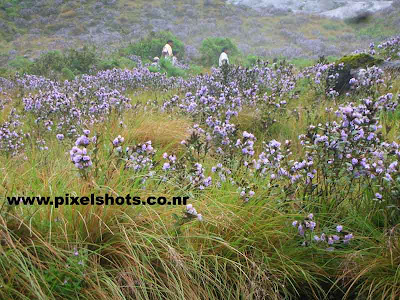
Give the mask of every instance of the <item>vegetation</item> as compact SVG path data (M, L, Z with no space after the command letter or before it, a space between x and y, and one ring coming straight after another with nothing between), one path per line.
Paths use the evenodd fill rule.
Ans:
M158 32L152 32L146 37L137 42L132 43L127 47L121 50L121 54L125 56L134 55L139 56L142 60L147 61L145 60L152 61L154 57L161 57L162 50L168 40L172 40L174 44L174 55L180 58L183 58L185 53L184 43L170 32L160 31Z
M245 55L254 54L258 56L272 58L282 56L291 59L301 57L313 59L320 55L341 56L358 48L367 47L367 41L373 40L379 42L397 33L399 19L398 6L377 15L371 15L365 22L352 23L315 16L305 17L301 15L282 14L272 11L270 16L252 11L248 11L241 6L227 5L226 1L203 1L177 0L167 6L164 0L154 0L150 2L143 0L131 1L123 0L115 1L111 0L101 1L87 0L83 2L78 0L61 1L55 0L1 0L0 5L0 67L6 67L9 61L21 56L31 59L39 58L40 54L49 49L62 51L68 48L80 49L83 41L95 44L97 49L109 53L111 49L116 49L131 41L135 43L152 31L167 30L178 34L179 38L185 45L190 59L198 58L201 41L217 32L222 36L230 36ZM180 60L185 57L180 52ZM239 63L245 64L244 59ZM150 58L145 56L144 61Z
M339 64L343 64L347 68L354 69L371 67L375 65L376 66L378 66L383 63L384 60L380 58L376 58L369 54L365 53L359 53L361 54L348 55L343 57L336 62L337 66Z
M94 73L89 77L76 78L73 84L39 77L18 75L11 79L0 78L0 194L3 198L0 210L0 299L8 299L348 299L397 299L400 295L400 212L399 193L400 79L394 74L387 74L375 67L367 67L365 73L354 79L348 94L340 95L326 90L332 64L323 57L311 66L299 69L285 61L269 63L248 57L255 67L227 66L196 76L174 77L176 69L163 59L159 65L162 74L138 60L136 69ZM120 196L161 197L188 196L190 205L68 205L8 204L7 196L87 197L91 196ZM50 52L34 63L42 73L46 67L59 71L67 78L100 63L89 54L66 52ZM372 58L379 59L400 50L400 38L388 41ZM105 65L113 67L124 61L115 56ZM29 63L21 59L16 68Z
M239 55L239 52L236 45L232 41L231 39L227 38L216 38L210 37L203 40L200 50L201 56L201 61L204 65L209 66L218 66L218 60L223 48L227 48L229 51L229 56L231 57L231 61L234 62L235 58Z
M70 49L63 52L59 51L50 51L43 54L38 58L32 62L30 60L20 57L18 57L9 63L9 67L15 68L17 72L50 77L56 76L61 74L69 76L66 77L73 77L77 75L89 73L98 66L107 67L104 63L101 64L98 56L93 48L86 46L81 49L82 50Z

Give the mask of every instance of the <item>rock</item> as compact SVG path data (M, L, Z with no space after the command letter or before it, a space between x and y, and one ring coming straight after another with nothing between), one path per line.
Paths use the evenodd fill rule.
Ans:
M365 1L361 2L357 2L349 3L341 7L328 11L321 13L321 15L328 17L338 18L343 19L354 19L358 20L360 18L364 18L364 16L368 16L374 13L388 8L392 6L392 1Z
M342 57L341 59L336 62L336 64L340 64L342 63L348 68L353 69L370 67L374 65L379 65L383 63L383 60L378 58L374 58L374 57L366 53L360 53L358 54L350 55Z
M349 83L352 78L357 77L358 71L362 68L364 68L381 65L384 61L381 59L376 58L366 53L359 53L361 54L356 54L342 57L341 59L336 62L334 67L330 69L328 74L331 75L339 74L339 75L335 83L331 83L328 79L327 82L327 92L332 88L340 94L342 94L350 90L350 83ZM343 68L340 67L341 64L343 64Z
M372 13L389 8L395 1L389 1L369 0L359 1L343 0L339 1L325 0L305 0L301 1L285 0L228 0L227 2L238 6L239 7L245 6L260 10L261 9L269 13L275 14L279 13L284 14L291 11L295 13L304 13L319 14L323 16L344 19L353 18L366 11Z

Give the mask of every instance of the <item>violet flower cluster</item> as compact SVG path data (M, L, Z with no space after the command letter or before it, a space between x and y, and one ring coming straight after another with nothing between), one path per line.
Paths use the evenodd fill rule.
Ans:
M297 229L298 235L303 239L302 246L309 246L312 244L318 244L328 248L325 249L328 251L332 251L336 249L332 246L343 244L348 244L354 237L352 233L344 232L342 225L337 225L336 228L335 233L330 234L323 232L320 235L316 234L317 223L314 220L314 215L310 213L307 217L300 221L293 221L292 226Z

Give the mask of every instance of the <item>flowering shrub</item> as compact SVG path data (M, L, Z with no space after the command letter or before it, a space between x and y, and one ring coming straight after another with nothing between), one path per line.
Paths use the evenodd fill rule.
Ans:
M23 149L24 145L23 141L24 139L24 133L21 128L23 123L20 121L21 117L17 113L15 109L12 109L8 116L8 120L0 125L0 152L4 153L8 156L12 156L17 154Z
M142 144L138 144L130 147L126 147L125 151L123 155L125 163L125 169L133 170L135 172L143 171L147 172L142 180L143 184L148 178L153 176L155 172L152 171L152 170L156 164L154 161L154 157L156 150L152 146L152 141L147 142ZM119 152L123 150L120 145L116 150ZM121 139L118 140L121 142ZM118 150L120 148L122 150ZM117 138L114 142L118 139Z
M88 176L93 168L95 178L102 172L102 181L111 178L114 170L110 166L121 167L122 172L130 172L141 178L137 185L154 182L156 186L168 183L181 186L183 190L198 192L214 187L233 187L240 201L249 202L263 200L269 195L279 192L285 203L287 198L325 199L333 209L345 201L354 202L362 196L374 202L373 208L387 216L388 224L396 221L400 205L396 197L399 193L398 143L384 137L382 118L395 114L398 107L399 96L389 92L393 80L377 67L364 68L348 83L352 86L351 99L340 97L334 87L345 64L334 65L323 61L298 73L290 64L261 62L249 68L234 66L212 69L210 73L186 78L169 78L157 72L150 72L138 57L133 57L138 66L131 70L111 69L60 83L38 76L17 76L14 82L5 84L20 90L23 107L21 115L32 118L34 125L28 135L41 150L49 149L48 139L52 136L64 145L71 143L70 160L83 176ZM78 135L81 129L107 122L115 116L123 129L127 127L122 120L125 113L134 115L146 111L185 115L194 123L187 138L182 143L181 152L168 152L158 158L151 142L127 145L123 136L114 137L104 148L108 153L107 162L99 162L100 141L97 137L89 138L90 130ZM300 92L311 89L319 103L332 98L338 101L337 112L327 108L320 124L310 124L299 137L300 146L294 141L267 140L272 127L277 128L295 115L297 121L304 117L300 109L292 111ZM13 111L12 121L3 123L0 132L0 150L13 156L24 149L21 118ZM173 96L133 104L128 95L150 90L171 91ZM250 128L245 128L237 121L245 109L251 109L255 118ZM381 46L370 45L369 53L376 57L382 49L396 49L396 39ZM372 195L366 192L366 186L371 187ZM294 144L300 151L293 151Z
M379 92L380 87L385 81L383 78L384 74L383 70L374 66L369 68L359 70L357 78L352 78L349 83L352 89L358 92L362 89L363 94L367 95L372 96Z
M337 225L334 234L333 231L327 232L323 232L319 235L316 234L316 230L317 224L314 220L314 214L310 214L301 221L293 221L292 226L297 229L299 235L302 239L302 246L317 245L326 248L327 251L334 251L335 247L332 246L340 247L347 244L354 238L353 234L343 231L343 226Z
M380 51L384 56L387 60L398 59L400 56L400 36L391 39L385 42L380 44L377 46Z

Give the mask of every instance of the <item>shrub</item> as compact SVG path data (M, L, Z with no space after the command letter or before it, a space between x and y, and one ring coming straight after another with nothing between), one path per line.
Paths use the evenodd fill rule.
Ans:
M235 59L235 57L239 55L239 51L236 45L228 38L211 37L203 40L200 50L201 56L201 61L203 65L209 66L214 65L218 65L219 57L224 47L228 48L230 51L230 60Z
M114 59L105 59L98 62L98 68L102 70L107 70L115 68L119 68L120 66L118 60Z
M84 46L82 50L70 49L63 52L57 50L48 52L43 54L32 63L28 60L23 58L18 58L10 63L10 66L24 73L45 76L49 77L54 74L71 77L71 73L77 75L90 73L92 69L97 69L99 59L94 49L90 47Z
M191 65L189 70L188 71L189 74L194 75L195 75L195 76L200 74L203 73L203 68L201 66L195 65Z
M129 59L124 57L111 57L113 58L104 59L98 62L98 69L101 70L106 70L115 68L119 68L126 69L124 68L132 69L136 67L136 63Z
M246 57L245 66L247 67L251 67L256 65L261 61L266 60L262 58L262 57L254 55L249 55Z
M172 62L168 59L163 59L163 57L160 61L161 72L164 73L166 73L168 77L185 77L186 73L185 71L177 67L173 66Z
M65 66L65 60L63 55L60 51L56 50L54 51L50 51L43 54L25 69L23 71L28 73L37 75L48 76L52 70L59 73Z
M65 60L66 66L76 73L78 72L80 74L89 73L91 69L95 67L99 61L95 51L94 47L84 46L82 50L69 49L65 54Z
M25 58L21 56L17 56L17 57L9 62L9 66L16 69L23 70L27 69L32 63L30 60Z
M64 78L71 81L71 79L72 81L75 77L74 73L69 69L70 68L64 67L61 72Z
M142 60L149 59L151 60L155 57L161 57L162 50L168 40L172 40L174 42L173 51L175 53L179 53L179 57L183 57L185 50L183 42L181 41L175 36L170 32L161 31L159 32L152 32L146 37L137 42L132 43L127 47L121 50L121 54L125 56L132 55L136 55L142 58Z
M122 57L118 59L119 66L122 68L125 68L132 69L136 67L136 63L129 59L124 57Z

